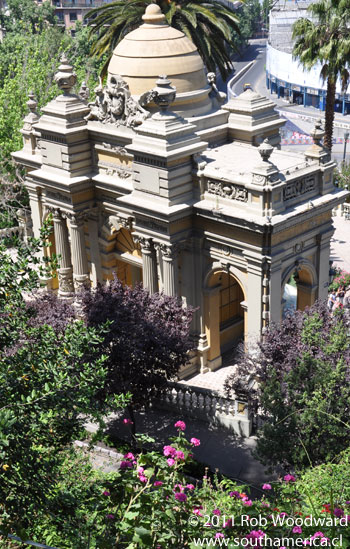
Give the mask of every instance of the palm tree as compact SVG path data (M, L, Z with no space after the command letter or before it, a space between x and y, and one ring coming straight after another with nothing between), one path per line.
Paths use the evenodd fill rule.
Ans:
M169 25L181 31L194 42L208 70L215 73L217 68L225 80L232 68L229 51L232 46L232 36L234 32L239 34L238 19L233 10L228 8L216 0L156 0L165 16ZM138 27L142 22L142 16L151 0L116 0L110 3L90 10L86 16L89 20L90 28L90 36L97 33L97 39L93 46L92 53L100 57L107 53L108 62L114 49L127 33Z
M350 13L350 0L321 0L308 6L311 18L301 18L294 23L293 30L293 37L295 41L293 52L294 58L298 59L305 68L309 70L320 61L322 66L320 74L323 81L327 83L327 90L325 116L325 133L324 144L331 152L334 117L334 106L337 80L340 79L343 94L348 87L350 74L347 65L350 59L350 29L349 25Z

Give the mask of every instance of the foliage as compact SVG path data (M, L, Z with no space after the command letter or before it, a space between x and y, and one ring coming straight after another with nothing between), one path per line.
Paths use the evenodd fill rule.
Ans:
M346 272L347 271L340 270L340 271L334 278L332 282L329 286L329 291L336 291L341 287L347 288L350 284L350 273Z
M259 352L254 355L243 355L235 373L226 380L225 384L228 395L233 392L246 398L255 413L262 412L263 423L258 433L257 455L264 464L298 466L316 465L334 457L342 450L348 447L350 427L349 421L350 403L350 347L349 322L342 310L332 315L325 303L320 302L303 312L297 311L283 320L280 325L270 327L259 346Z
M262 4L261 13L262 11L262 16L265 28L268 29L269 29L269 15L270 11L272 8L274 3L273 0L263 0Z
M238 13L240 33L242 38L246 40L253 37L256 32L260 31L261 27L261 8L259 0L248 0L243 4Z
M124 285L115 277L109 285L99 286L93 290L88 290L81 296L88 326L94 327L109 322L109 327L100 350L107 355L108 380L107 385L109 394L132 393L132 407L139 407L154 398L165 385L168 379L175 377L181 365L187 363L189 351L192 347L189 332L192 315L191 309L186 309L178 299L161 294L151 294L140 286L133 288Z
M216 0L158 0L158 4L164 14L169 25L181 31L193 41L208 70L215 72L217 68L225 80L232 68L230 53L232 47L232 33L240 34L237 16L233 10L225 6ZM142 23L142 17L146 8L150 4L150 0L116 0L110 3L89 11L87 16L91 31L91 35L97 35L97 40L91 51L98 56L107 54L109 60L115 47L124 36Z
M348 162L342 162L341 165L341 169L336 168L334 172L335 185L341 188L349 189L350 185L350 163ZM346 200L346 202L350 202L350 200L349 196Z
M57 509L42 515L29 532L36 540L52 544L62 549L104 548L155 549L207 547L215 545L230 547L252 547L270 546L256 541L265 536L277 540L302 538L298 546L310 544L310 540L320 537L318 546L327 545L326 538L335 539L342 533L344 544L349 543L349 530L345 527L346 515L350 518L349 476L350 472L349 451L338 457L337 462L312 469L300 475L284 475L283 479L262 485L258 500L251 497L248 486L239 486L226 478L221 478L218 474L211 480L206 476L197 480L185 478L184 468L192 459L193 449L201 443L197 438L186 439L184 421L174 423L178 432L163 449L163 454L142 450L126 453L117 472L105 474L93 472L82 460L64 463L65 474L52 492L48 509ZM149 437L139 436L139 443L150 442ZM328 519L337 519L333 526Z
M102 422L101 415L103 408L96 398L96 392L103 388L106 375L104 364L105 358L98 350L103 338L103 329L87 328L82 322L74 321L66 306L52 299L46 300L45 315L36 303L26 304L30 291L39 286L39 274L46 275L56 267L55 262L42 266L38 255L43 244L47 245L48 225L44 225L41 239L30 239L28 244L19 242L16 255L11 254L0 245L0 420L0 522L2 531L13 529L23 537L29 524L36 520L36 516L45 509L52 492L54 480L61 468L64 457L61 451L82 434L84 418L90 417Z
M20 149L22 145L20 130L23 125L23 119L27 112L27 103L29 91L34 91L40 115L41 108L60 93L53 79L55 73L57 69L62 52L66 52L70 61L76 69L77 79L76 91L78 91L82 81L86 80L92 90L98 79L101 62L97 62L96 58L89 58L89 53L92 43L87 36L87 29L78 26L76 36L73 38L58 27L52 27L45 28L39 33L8 33L0 46L0 172L17 176L11 160L11 152Z
M311 18L299 18L293 26L293 37L295 41L293 49L293 56L298 59L305 69L310 70L316 63L320 62L322 66L320 76L327 84L327 90L325 120L325 133L324 144L330 151L332 147L332 140L334 117L334 105L337 79L340 79L343 94L348 87L350 76L348 69L348 55L350 48L350 11L347 2L340 0L320 0L309 5L308 10Z
M51 2L47 0L41 4L33 2L33 0L6 0L6 9L1 14L1 22L6 32L24 33L27 32L33 34L42 32L47 26L55 23L55 8L51 6Z

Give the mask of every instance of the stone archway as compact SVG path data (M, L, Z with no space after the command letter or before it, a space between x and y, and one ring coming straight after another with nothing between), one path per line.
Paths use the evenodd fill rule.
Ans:
M211 370L218 368L221 364L221 357L223 353L232 348L240 341L244 341L246 334L247 315L245 306L245 295L243 286L237 276L229 270L220 267L212 270L206 278L206 282L204 290L204 310L205 330L209 348L207 354L208 366Z
M100 234L100 245L102 253L102 268L104 272L103 278L106 281L113 279L113 273L115 273L124 285L133 286L137 283L142 281L142 262L141 251L139 243L135 242L130 228L121 224L118 217L111 214L102 226Z
M303 310L307 307L313 305L317 298L318 282L316 269L310 261L304 260L299 260L284 273L282 285L282 303L281 310L282 318L288 311L296 310ZM294 288L294 297L293 295L294 304L290 308L286 307L286 303L291 293L291 288Z

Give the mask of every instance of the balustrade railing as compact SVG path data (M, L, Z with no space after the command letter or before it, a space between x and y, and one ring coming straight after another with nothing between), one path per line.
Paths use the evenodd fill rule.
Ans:
M346 203L344 203L343 206L343 213L344 217L346 220L350 220L350 204Z
M185 416L200 419L211 424L223 427L233 431L240 436L250 436L252 429L252 419L247 405L244 401L237 399L230 399L223 396L220 393L206 389L174 382L169 382L159 399L153 403L153 406L172 411L176 411Z
M17 237L21 239L23 239L25 235L25 230L23 226L18 226L16 227L15 227L0 229L0 239L10 238Z

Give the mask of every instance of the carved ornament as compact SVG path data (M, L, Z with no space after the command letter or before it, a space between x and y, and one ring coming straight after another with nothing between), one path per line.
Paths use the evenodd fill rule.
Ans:
M216 181L208 181L208 193L212 194L233 200L244 202L247 202L248 198L248 191L244 187L229 183L222 182Z
M95 89L96 97L95 101L88 104L90 108L90 112L85 120L95 120L105 124L112 124L118 126L134 127L140 125L146 119L150 117L150 113L143 107L151 100L152 94L146 97L147 93L142 95L138 102L132 97L128 85L120 75L109 75L106 87L102 87L102 81Z
M283 200L287 201L307 193L315 190L316 186L315 176L309 176L297 180L290 183L286 185L283 190Z

